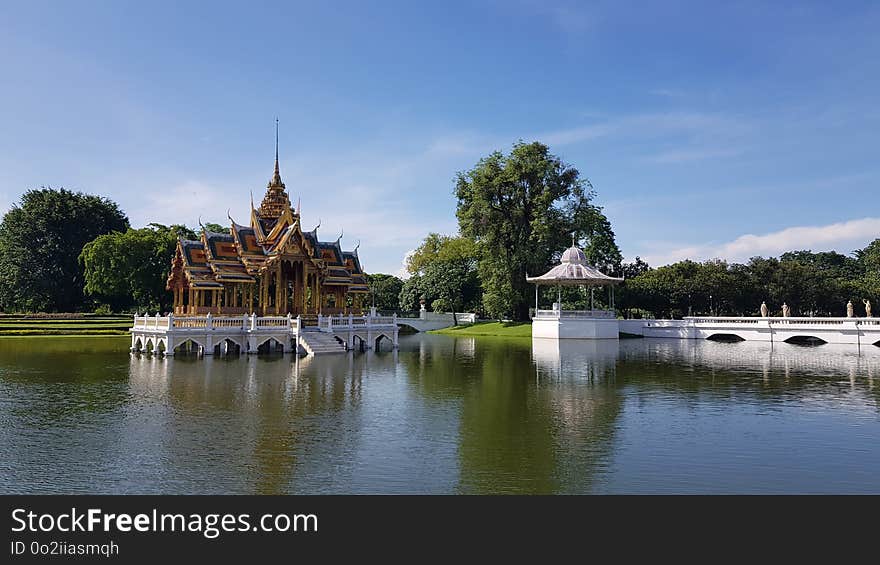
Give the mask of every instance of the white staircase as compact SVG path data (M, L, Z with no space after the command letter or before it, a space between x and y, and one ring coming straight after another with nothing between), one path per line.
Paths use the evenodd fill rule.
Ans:
M300 333L299 343L309 355L316 355L332 353L346 353L345 345L341 343L331 334L318 331L304 331Z

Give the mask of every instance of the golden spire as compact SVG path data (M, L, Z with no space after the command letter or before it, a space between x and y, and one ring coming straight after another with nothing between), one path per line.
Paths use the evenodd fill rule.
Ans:
M278 141L278 120L276 117L276 139L274 172L272 178L267 187L266 193L261 203L259 210L259 217L267 219L276 219L286 212L292 214L291 206L289 198L286 192L285 187L280 175Z
M279 121L276 117L276 133L275 156L274 171L272 179L270 183L269 182L269 187L284 187L280 174L279 159Z

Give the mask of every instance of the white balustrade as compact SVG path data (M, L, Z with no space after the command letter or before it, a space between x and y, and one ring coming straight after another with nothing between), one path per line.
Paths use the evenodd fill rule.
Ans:
M540 319L550 319L571 318L575 319L580 318L591 318L612 319L616 317L615 311L601 310L537 310L534 317Z
M683 319L696 324L771 324L775 326L780 325L806 325L831 326L854 325L876 325L879 321L873 318L837 317L750 317L716 316L714 317L687 317Z

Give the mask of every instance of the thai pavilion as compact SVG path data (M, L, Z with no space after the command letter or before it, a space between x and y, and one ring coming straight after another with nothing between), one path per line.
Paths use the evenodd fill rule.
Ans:
M276 150L274 172L260 206L255 208L252 200L249 226L241 225L230 218L231 225L227 234L203 230L199 240L179 239L166 287L173 292L174 315L220 314L235 315L254 313L261 316L284 315L302 316L361 313L368 286L356 250L343 251L340 242L342 236L334 241L319 241L317 227L309 231L303 231L299 209L293 210L280 174L276 130Z

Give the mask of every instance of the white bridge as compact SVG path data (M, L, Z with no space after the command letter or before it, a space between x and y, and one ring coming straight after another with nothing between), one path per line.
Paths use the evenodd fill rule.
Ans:
M174 355L175 351L195 351L204 355L272 352L317 354L342 352L355 349L379 349L383 340L398 348L398 316L352 316L317 316L317 325L307 326L300 317L284 316L259 317L254 314L239 316L160 316L133 316L131 351L163 355Z
M775 342L820 342L859 345L872 345L880 343L880 319L876 318L792 317L687 317L682 320L619 320L619 332L657 338L737 340Z

